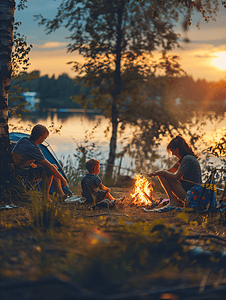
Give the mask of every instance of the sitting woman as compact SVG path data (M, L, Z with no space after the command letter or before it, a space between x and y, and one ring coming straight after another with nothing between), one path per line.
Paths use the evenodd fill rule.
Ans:
M167 146L167 151L178 158L177 163L173 167L168 170L159 171L149 174L149 177L158 176L160 182L162 186L167 194L169 198L169 204L161 208L153 210L161 213L162 212L169 211L176 208L179 204L178 198L183 201L186 199L186 194L189 189L193 186L201 183L201 169L199 163L197 159L198 157L182 136L178 135L173 139L170 142Z

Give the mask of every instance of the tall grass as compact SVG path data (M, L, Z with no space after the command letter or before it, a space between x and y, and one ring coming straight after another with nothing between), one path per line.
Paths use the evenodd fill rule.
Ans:
M68 210L63 209L60 207L60 203L56 201L58 200L54 197L53 196L54 202L50 202L45 196L39 197L37 192L32 191L31 195L32 209L32 222L34 226L39 228L42 229L46 229L56 227L63 227L68 226L68 225L70 221L70 214Z

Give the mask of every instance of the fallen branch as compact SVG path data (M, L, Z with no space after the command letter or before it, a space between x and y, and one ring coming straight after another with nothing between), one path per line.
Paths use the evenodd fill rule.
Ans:
M209 234L210 235L190 235L185 237L185 239L191 239L189 240L194 239L196 240L197 238L198 240L201 239L215 239L220 241L226 243L226 239L222 238L221 237Z
M88 218L91 217L89 218L95 217L104 216L105 215L109 216L109 214L107 213L101 213L103 214L91 215L86 215L82 217L86 217Z
M87 257L87 255L83 252L73 249L70 248L70 249L65 248L61 247L47 246L49 247L42 248L42 251L52 251L67 252L83 256Z

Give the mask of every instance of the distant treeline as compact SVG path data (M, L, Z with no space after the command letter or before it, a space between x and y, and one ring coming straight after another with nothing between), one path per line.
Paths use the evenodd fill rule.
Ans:
M147 85L152 86L151 91L149 94L151 98L159 98L164 99L164 103L171 111L174 106L178 109L187 111L188 106L194 110L213 110L217 112L221 112L226 111L226 81L212 82L199 79L195 81L191 76L185 76L181 77L175 77L167 80L166 77L159 77L155 79L154 85L151 79ZM11 82L11 94L14 95L15 86L19 87L20 91L38 92L40 100L39 108L81 108L81 105L72 101L71 97L83 93L89 94L90 89L86 88L81 89L81 83L75 85L75 81L66 74L62 74L56 79L54 76L50 77L48 75L40 76L40 71L35 71L26 75L24 75L19 79L13 79Z
M220 114L226 112L226 81L224 80L213 82L208 81L199 79L195 81L191 76L185 76L180 78L176 78L173 83L169 90L177 96L181 99L181 103L182 109L187 110L188 106L193 106L193 109L197 111L214 111ZM172 93L171 98L175 97Z
M76 85L73 79L66 74L61 74L56 80L55 76L49 77L48 75L40 76L40 71L33 71L32 74L31 79L27 80L30 76L24 75L19 79L13 79L11 83L11 89L13 90L16 85L20 87L21 92L27 91L32 92L37 92L40 100L39 108L81 108L81 105L72 101L70 97L76 95L83 93L89 93L89 89L85 88L81 89L81 84Z

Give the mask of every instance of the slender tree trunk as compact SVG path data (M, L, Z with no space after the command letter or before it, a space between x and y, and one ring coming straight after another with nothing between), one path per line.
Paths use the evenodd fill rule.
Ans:
M116 53L115 70L114 79L114 83L115 87L113 92L112 115L111 121L112 125L112 133L110 142L109 157L107 163L110 165L107 169L106 175L108 179L111 178L116 155L117 138L118 122L118 110L117 106L118 102L118 97L120 96L121 90L121 54L122 32L122 18L124 6L124 0L121 1L121 6L119 6L118 11L118 21L117 32Z
M11 178L11 167L10 169L11 158L9 144L8 119L8 95L11 79L12 67L11 60L12 56L13 38L14 13L15 9L15 0L1 0L0 3L0 189L6 187L5 183L9 182Z

